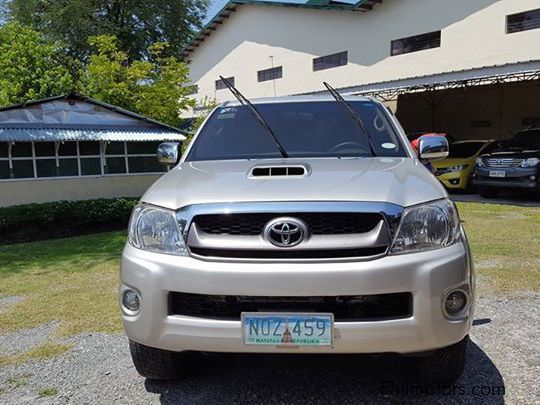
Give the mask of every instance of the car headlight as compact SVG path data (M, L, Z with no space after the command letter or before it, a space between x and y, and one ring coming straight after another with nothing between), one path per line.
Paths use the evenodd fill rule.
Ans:
M521 165L521 167L535 167L539 164L540 160L540 159L536 158L527 158L529 159L524 159Z
M400 254L431 250L449 246L457 242L461 236L460 222L458 213L454 203L447 199L437 201L408 208L404 212L390 251L391 254Z
M478 157L475 161L477 166L482 167L484 167L484 163L482 158Z
M458 165L449 167L448 170L451 172L461 171L467 169L469 165L465 164L463 165Z
M128 241L133 246L140 249L155 252L182 256L186 256L188 252L183 236L185 223L178 220L175 211L144 204L135 207L130 220Z

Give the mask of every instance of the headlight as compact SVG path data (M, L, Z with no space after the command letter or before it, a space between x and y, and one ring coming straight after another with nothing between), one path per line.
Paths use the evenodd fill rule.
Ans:
M396 235L390 253L393 254L400 254L431 250L449 246L457 242L460 238L461 233L460 228L460 222L456 207L451 201L447 199L416 206L405 209Z
M461 171L467 169L469 165L465 164L466 165L461 165L453 166L448 168L448 171L452 172Z
M536 158L527 158L529 159L524 159L521 165L523 167L533 167L537 166L540 161L540 159Z
M183 237L184 223L177 220L175 212L167 209L141 204L134 209L130 222L129 229L129 243L135 247L144 250L174 255L185 256L188 252Z
M484 163L482 158L478 157L475 161L476 161L476 165L480 167L484 167Z

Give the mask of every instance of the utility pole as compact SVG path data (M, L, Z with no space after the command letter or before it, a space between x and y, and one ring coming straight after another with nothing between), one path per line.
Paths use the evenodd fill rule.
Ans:
M277 95L276 87L275 76L273 75L272 79L273 83L274 97L278 96ZM271 61L272 73L273 74L274 74L273 70L274 68L274 58L271 54L269 57Z

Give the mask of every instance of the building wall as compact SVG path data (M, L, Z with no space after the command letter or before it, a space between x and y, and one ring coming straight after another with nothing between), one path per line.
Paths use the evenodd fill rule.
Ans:
M408 133L414 133L424 131L446 132L457 139L502 139L507 138L514 132L532 125L540 126L540 109L538 103L540 96L540 87L536 81L497 85L473 87L462 89L426 94L408 94L399 97L397 112L398 119Z
M533 9L540 8L540 0L386 0L367 13L360 12L301 9L288 7L241 5L190 55L191 80L200 87L196 98L216 98L220 101L233 99L227 89L215 91L215 80L221 75L227 77L234 76L237 87L249 97L274 96L274 83L270 81L257 83L257 71L271 67L271 55L275 66L283 66L283 78L275 81L276 95L296 94L324 90L323 81L328 81L337 88L487 66L539 59L540 29L510 34L506 34L506 15ZM392 40L438 30L442 30L441 47L397 56L390 56L390 44ZM348 50L350 62L345 66L314 72L312 68L313 58Z
M70 178L48 179L44 180L38 179L30 179L6 181L0 183L0 207L24 204L49 202L63 200L84 200L102 198L129 197L139 197L162 175L156 174L132 175Z

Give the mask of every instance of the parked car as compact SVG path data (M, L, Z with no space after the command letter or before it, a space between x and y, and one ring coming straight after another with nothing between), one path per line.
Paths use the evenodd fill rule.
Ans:
M478 191L483 197L490 198L495 197L501 189L525 189L534 192L540 200L540 128L518 131L510 140L502 142L500 146L489 153L482 155L476 159L476 165L474 182L478 187Z
M129 338L132 357L139 374L152 379L168 379L190 371L189 352L278 353L294 354L397 353L409 356L407 372L429 384L452 384L462 373L473 316L475 285L469 246L455 206L440 183L421 164L394 116L379 102L371 98L349 96L345 100L332 91L332 96L298 96L248 101L236 93L240 102L226 102L215 109L199 130L180 160L178 144L162 144L157 152L161 162L176 165L147 191L131 217L128 242L123 250L119 296L124 328ZM444 158L449 153L446 138L434 136L419 140L419 157L424 160Z
M473 192L475 188L472 181L472 177L474 170L476 158L482 153L488 152L498 142L490 140L468 140L464 141L458 141L451 144L449 156L445 159L433 162L434 173L447 189Z

